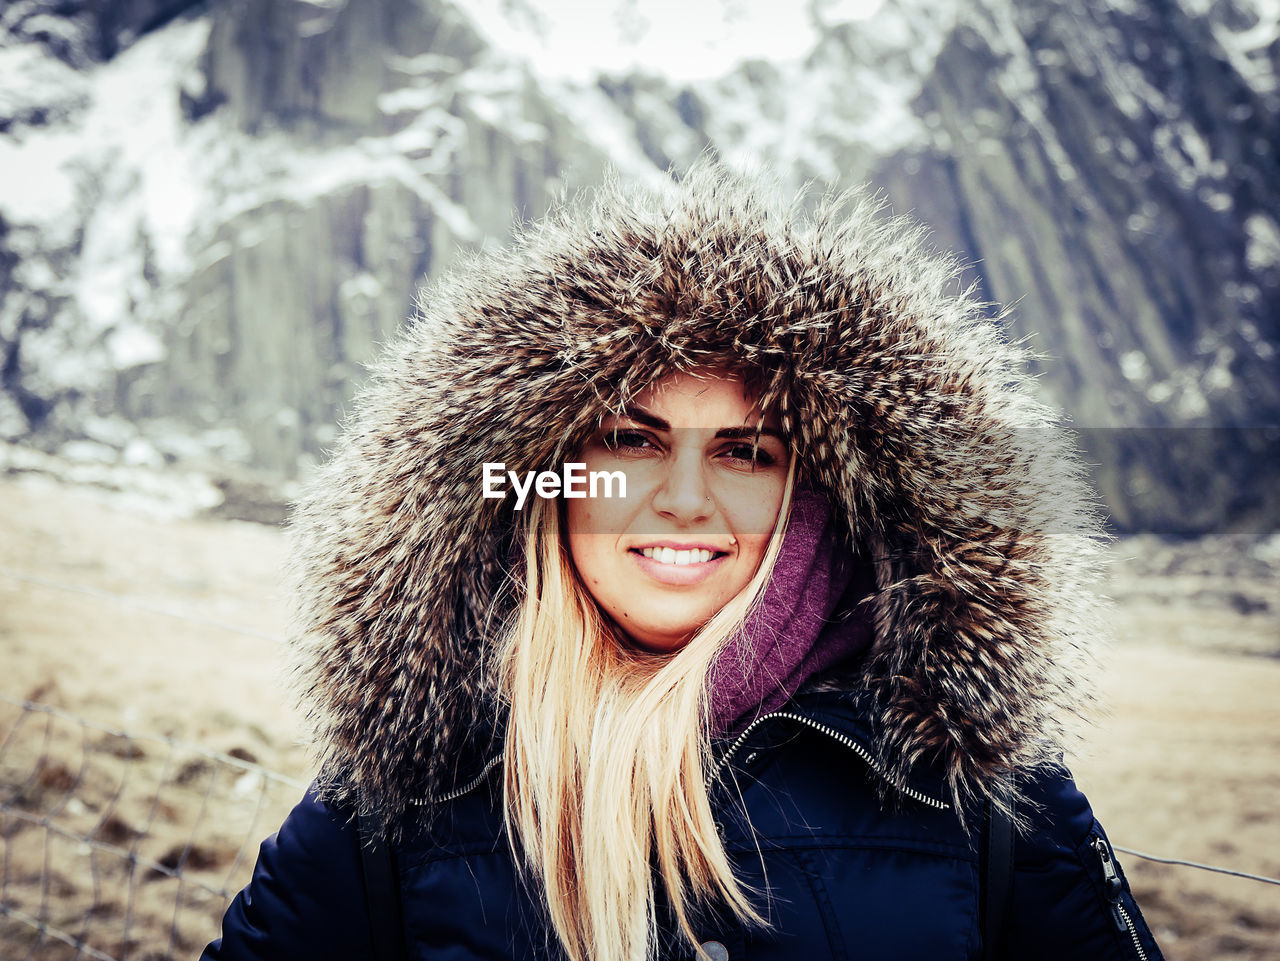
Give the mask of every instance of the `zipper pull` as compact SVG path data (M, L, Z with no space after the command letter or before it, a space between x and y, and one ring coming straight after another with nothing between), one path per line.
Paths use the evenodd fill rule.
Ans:
M1124 932L1128 930L1128 924L1121 908L1120 900L1123 884L1117 872L1110 848L1101 836L1095 836L1092 845L1101 862L1105 891L1114 923L1119 931Z

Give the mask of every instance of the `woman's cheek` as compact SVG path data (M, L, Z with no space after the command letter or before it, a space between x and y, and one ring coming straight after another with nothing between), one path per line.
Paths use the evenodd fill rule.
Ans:
M741 540L759 540L767 543L772 533L780 508L785 485L785 475L780 478L770 478L770 483L766 484L758 482L738 484L723 493L720 499L720 505L733 534Z
M576 499L576 503L585 505L591 516L594 530L619 536L624 534L636 536L650 535L654 533L654 523L637 523L644 506L651 502L658 484L656 472L651 468L631 464L620 465L615 461L595 469L606 471L621 471L625 476L625 484L620 488L615 484L610 495Z
M570 534L576 532L603 535L608 534L619 535L626 530L629 511L636 502L634 495L632 479L629 475L625 485L626 497L619 496L620 492L616 485L609 489L610 496L591 496L590 477L593 472L618 470L616 460L612 458L591 457L582 455L580 462L585 464L585 472L580 483L579 496L563 497L566 523Z

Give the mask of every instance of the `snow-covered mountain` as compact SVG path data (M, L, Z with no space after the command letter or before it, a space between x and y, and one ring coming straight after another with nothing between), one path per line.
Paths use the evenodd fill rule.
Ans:
M1010 323L1042 356L1042 387L1082 425L1107 503L1120 527L1190 530L1277 523L1280 432L1280 0L1125 0L1060 3L1049 0L811 0L799 18L778 21L776 5L732 4L723 32L707 28L690 5L689 30L670 32L679 16L656 7L602 3L590 21L564 16L559 3L518 0L132 0L110 3L16 0L0 11L0 437L90 458L146 463L215 457L292 476L332 438L338 411L379 344L407 313L418 283L473 245L504 240L514 219L540 215L560 192L597 182L609 162L631 177L659 179L710 147L736 162L768 165L793 184L874 181L893 204L932 225L937 243L961 253L986 298L1015 306Z

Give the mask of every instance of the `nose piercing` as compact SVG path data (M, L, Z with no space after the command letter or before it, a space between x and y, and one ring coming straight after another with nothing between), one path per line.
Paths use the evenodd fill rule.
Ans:
M731 546L736 546L737 544L737 539L733 537L731 537L730 542Z

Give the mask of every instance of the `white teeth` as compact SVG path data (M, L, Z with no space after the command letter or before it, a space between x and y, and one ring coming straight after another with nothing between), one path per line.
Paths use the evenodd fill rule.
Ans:
M697 563L708 563L712 558L714 552L704 549L690 549L677 551L669 547L647 547L640 549L643 556L657 561L664 564L671 564L682 566Z

